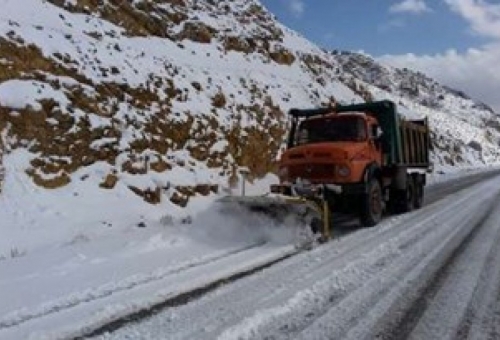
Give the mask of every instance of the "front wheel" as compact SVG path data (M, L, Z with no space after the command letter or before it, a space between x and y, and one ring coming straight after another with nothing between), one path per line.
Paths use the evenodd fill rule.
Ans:
M313 234L317 234L322 232L321 231L323 230L323 222L320 218L314 217L310 223L310 227Z
M367 193L363 195L363 205L361 217L361 221L364 226L370 227L375 225L381 221L383 212L382 191L380 183L376 178L373 178L369 181L367 189Z

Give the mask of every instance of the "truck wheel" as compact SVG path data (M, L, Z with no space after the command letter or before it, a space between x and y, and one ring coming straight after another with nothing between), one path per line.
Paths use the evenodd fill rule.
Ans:
M313 234L317 234L322 232L321 231L323 230L323 222L320 218L314 217L310 223L310 227Z
M423 185L420 183L416 183L415 186L414 205L415 210L416 209L420 209L421 208L423 204L424 190Z
M364 226L370 227L376 225L382 218L383 211L382 192L381 187L379 182L376 178L372 178L368 184L367 193L363 197L364 201L363 204L364 204L361 216L361 221Z
M413 210L416 202L415 197L415 188L413 180L409 179L406 190L392 190L390 194L390 211L397 214L404 213L408 212Z
M415 185L413 180L409 179L405 193L405 198L402 203L403 207L402 212L404 213L412 211L414 209L415 195Z

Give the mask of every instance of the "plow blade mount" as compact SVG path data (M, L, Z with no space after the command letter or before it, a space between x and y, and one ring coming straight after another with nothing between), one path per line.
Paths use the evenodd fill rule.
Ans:
M216 201L223 207L241 207L251 212L263 214L279 222L285 223L286 220L291 217L298 223L304 224L308 225L315 234L320 233L323 240L330 238L330 216L328 206L326 202L298 197L277 195L275 196L225 196Z

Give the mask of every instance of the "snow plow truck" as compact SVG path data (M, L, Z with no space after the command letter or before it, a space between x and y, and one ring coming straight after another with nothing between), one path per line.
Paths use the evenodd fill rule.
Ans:
M253 211L268 213L272 216L282 216L293 213L308 219L307 223L315 233L321 233L323 239L329 239L333 213L353 215L358 217L362 225L370 227L376 225L382 218L384 214L406 212L422 207L427 173L431 166L429 159L430 139L428 120L405 120L397 111L396 105L389 100L382 101L308 109L291 109L288 113L291 121L286 150L281 156L278 165L279 184L271 186L270 193L264 196L228 196L221 199L222 202L242 205Z

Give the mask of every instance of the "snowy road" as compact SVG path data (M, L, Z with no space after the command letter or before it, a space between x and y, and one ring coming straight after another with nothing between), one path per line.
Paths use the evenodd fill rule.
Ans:
M202 228L192 225L126 230L123 236L112 234L110 239L80 240L0 263L0 339L46 339L71 338L92 334L99 338L203 339L266 338L369 338L376 334L388 338L414 334L418 338L444 338L446 334L484 338L483 331L499 335L500 307L495 303L499 289L498 246L499 210L496 203L500 189L500 178L478 184L451 196L446 195L469 186L486 175L481 174L433 185L428 191L427 205L420 211L387 219L376 228L344 230L336 234L343 236L310 251L298 251L288 239L290 231L263 228L264 234L255 232L253 216L244 216L245 223L223 217L231 229L221 226L220 216L203 215Z
M145 339L229 339L292 338L307 339L344 338L351 339L388 338L441 339L471 338L476 339L497 339L500 335L500 264L497 260L500 255L500 178L495 178L443 199L416 212L388 219L376 228L361 230L307 252L299 254L255 274L222 287L182 306L166 309L144 321L128 325L110 334L101 334L100 339L140 338Z
M186 248L181 246L176 250L182 253L174 256L176 248L169 247L143 254L136 253L134 258L118 252L117 257L99 261L90 260L90 264L78 264L71 256L65 261L48 264L47 268L37 271L32 268L40 264L38 260L24 268L15 276L2 276L0 287L3 292L11 291L15 293L10 296L3 293L1 310L15 309L0 316L0 339L25 339L29 337L51 339L72 337L87 333L89 329L101 326L130 314L147 309L173 297L175 301L182 300L183 294L214 283L238 273L250 271L297 252L293 245L270 245L264 242L248 243L233 247L225 246L221 250L211 247ZM1 270L12 274L15 270L6 265ZM162 257L162 253L166 255L172 255L171 259Z

